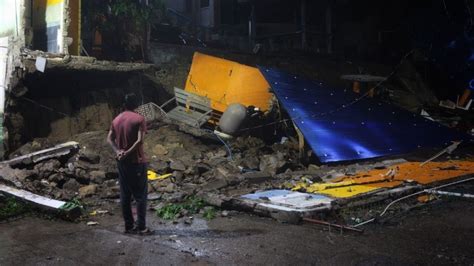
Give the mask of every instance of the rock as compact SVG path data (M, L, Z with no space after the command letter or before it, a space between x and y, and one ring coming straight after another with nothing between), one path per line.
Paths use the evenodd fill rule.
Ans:
M103 183L105 187L109 187L110 188L118 185L118 181L116 180L107 180Z
M167 172L167 171L169 167L168 163L164 161L160 160L155 160L151 162L150 161L149 168L155 172L159 173L163 173Z
M229 201L229 199L223 195L212 193L199 193L199 195L204 201L210 205L221 208L225 203Z
M170 167L172 170L181 171L185 171L186 169L185 165L180 161L178 160L176 160L171 162Z
M231 164L227 163L228 164L221 165L219 166L215 169L214 174L215 179L219 179L224 180L230 185L234 185L240 182L239 178L240 170L240 169Z
M79 197L82 198L88 197L93 195L96 194L97 190L97 185L93 185L88 185L80 188L79 191Z
M193 221L193 218L191 217L185 217L184 220L184 224L189 225L191 225Z
M79 160L80 160L91 163L92 164L96 164L100 163L100 156L92 151L86 150L87 151L82 151L79 155Z
M174 171L172 174L176 182L177 184L178 182L178 184L183 182L184 180L184 174L182 172L178 171Z
M273 154L267 155L262 156L259 167L261 171L265 171L273 175L284 172L286 169L286 164L287 164L284 158L284 156L281 152L277 152L277 154Z
M12 168L8 165L0 165L0 179L11 182L12 183L16 186L20 188L23 187L22 183L28 180L32 180L37 179L38 175L38 172L33 170L14 169Z
M55 173L50 176L49 175L48 181L58 183L65 182L66 177L63 174L59 173Z
M161 192L172 193L175 191L176 187L177 186L173 183L168 184L166 187L163 188L160 188Z
M39 163L34 166L34 170L37 171L39 177L43 179L47 179L50 175L57 171L61 166L61 164L58 160L52 159L54 160L50 160L42 162Z
M286 211L275 211L270 213L270 216L278 221L282 223L297 224L301 221L301 218L299 213L298 212Z
M80 185L76 180L71 178L64 184L62 188L69 191L76 192L79 190L80 186Z
M228 217L229 216L229 212L226 210L225 210L221 212L221 216L224 217Z
M156 144L158 145L155 145L152 149L153 154L157 156L162 156L168 154L169 151L164 146L160 144Z
M102 186L102 190L101 188L100 193L101 191L100 196L102 198L118 198L120 194L120 189L119 185L112 185L114 186L106 187Z
M147 199L151 201L156 200L157 200L161 199L162 195L162 194L154 192L153 193L149 193L147 196Z
M320 170L320 167L316 165L312 164L308 165L308 166L307 170L311 172Z
M89 174L86 170L80 168L76 168L74 172L75 179L80 183L86 185L90 183L91 178Z
M163 200L167 202L174 203L183 202L181 201L185 198L186 194L182 192L174 192L176 193L168 194L163 195Z
M106 171L105 175L106 179L118 179L119 177L119 175L117 171Z
M203 191L212 191L221 189L226 187L230 185L228 183L226 180L222 179L215 179L217 180L212 180L203 185L202 188Z
M90 181L97 184L101 184L105 181L106 175L107 174L103 171L97 170L93 171L92 171L89 173Z
M197 174L201 175L211 170L212 169L208 164L204 163L198 163L196 166Z
M256 156L246 156L242 159L241 164L241 165L243 168L250 169L259 169L260 163L260 161L258 157Z
M185 192L187 194L195 194L198 189L198 185L190 183L184 183L181 188L181 190Z
M249 172L242 174L241 174L239 178L244 181L245 181L250 184L255 184L264 182L268 181L272 179L272 175L267 172L263 171L255 171L253 172Z

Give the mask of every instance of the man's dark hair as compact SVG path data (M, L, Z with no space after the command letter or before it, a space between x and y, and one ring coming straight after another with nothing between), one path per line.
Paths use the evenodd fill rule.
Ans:
M128 93L130 94L125 95L124 108L131 111L135 110L139 105L137 96L133 93Z

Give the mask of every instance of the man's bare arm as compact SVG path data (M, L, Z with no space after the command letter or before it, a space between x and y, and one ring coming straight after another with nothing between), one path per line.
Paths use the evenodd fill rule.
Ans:
M114 130L109 130L108 136L107 137L107 141L117 155L120 151L120 149L116 146L115 141L115 135L113 131Z

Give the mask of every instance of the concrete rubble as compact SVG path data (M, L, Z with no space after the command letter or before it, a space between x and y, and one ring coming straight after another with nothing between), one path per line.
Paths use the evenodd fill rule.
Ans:
M307 206L302 210L287 204L293 196L285 196L274 201L267 197L254 198L251 193L267 191L289 191L300 183L330 182L342 176L353 175L361 171L373 169L388 169L391 165L407 162L402 159L369 162L340 166L305 164L298 159L298 144L296 140L269 142L250 135L242 136L228 141L232 151L232 157L228 157L228 152L220 142L208 136L196 136L182 131L179 126L162 122L155 122L150 127L146 136L144 147L149 159L149 169L158 175L171 174L169 178L150 180L148 188L150 196L151 208L160 208L166 203L180 202L188 197L195 195L203 199L209 204L225 210L229 209L253 212L260 215L269 216L283 222L294 223L300 222L303 217L309 217L345 207L351 208L383 201L421 189L421 186L414 185L392 189L387 189L350 198L332 199L324 196L324 204ZM10 159L0 164L0 175L3 181L12 186L57 200L66 201L78 199L89 204L101 206L106 201L119 199L118 175L115 160L112 151L106 142L107 131L96 131L79 134L71 138L75 141L48 148L49 142L44 139L35 139L35 145L26 144L11 155ZM287 195L297 195L300 199L298 204L309 204L307 195L317 195L293 192Z

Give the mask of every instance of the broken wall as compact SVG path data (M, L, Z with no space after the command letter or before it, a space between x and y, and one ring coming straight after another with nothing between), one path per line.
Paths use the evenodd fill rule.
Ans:
M0 6L3 6L0 10L0 157L3 156L3 141L4 137L3 128L3 117L5 106L5 96L11 85L11 77L15 68L21 66L20 53L20 48L25 46L25 36L24 32L25 26L25 21L24 17L25 11L25 6L23 1L9 0L0 0Z
M35 72L26 74L15 90L24 94L10 97L5 124L8 130L8 151L12 152L27 142L40 138L46 138L52 142L66 141L76 134L92 131L105 131L109 129L112 119L121 111L124 95L132 92L142 99L141 103L155 102L159 104L168 99L169 95L164 95L165 91L158 85L150 81L144 74L135 72L95 71L86 71L55 69L45 73Z

